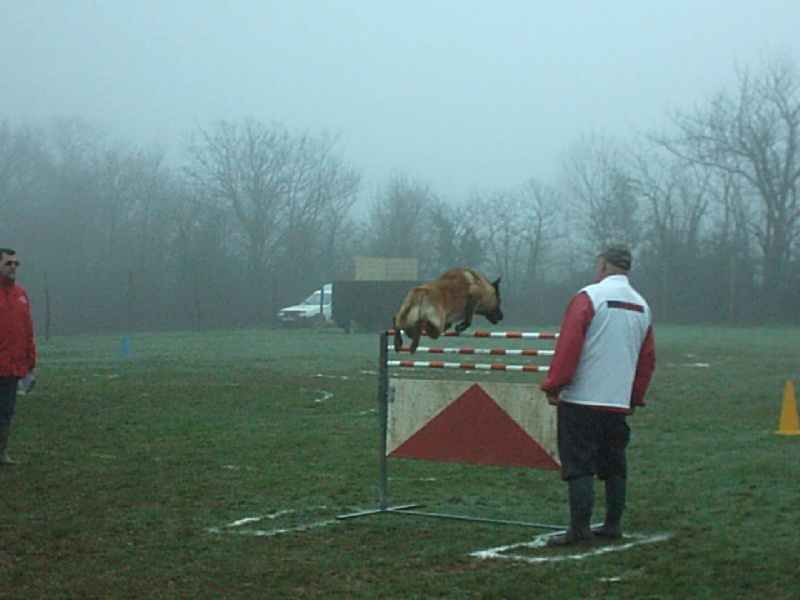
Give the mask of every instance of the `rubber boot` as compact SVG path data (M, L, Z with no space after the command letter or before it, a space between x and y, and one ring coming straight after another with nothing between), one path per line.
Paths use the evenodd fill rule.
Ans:
M561 546L579 543L593 539L591 527L591 519L594 501L594 485L593 476L582 476L568 481L570 509L570 526L566 533L551 537L548 541L548 546Z
M4 423L0 423L0 466L12 466L18 463L10 458L7 452L7 448L11 422L6 422Z
M617 476L609 478L605 482L605 490L606 512L604 524L600 527L593 530L594 535L601 538L612 539L618 539L622 537L622 527L621 522L626 503L626 476Z

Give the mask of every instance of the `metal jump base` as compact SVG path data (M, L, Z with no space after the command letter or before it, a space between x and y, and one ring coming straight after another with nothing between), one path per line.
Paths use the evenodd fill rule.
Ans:
M362 517L383 514L404 515L503 525L521 526L554 530L566 530L566 526L533 522L434 512L416 510L424 505L417 503L389 506L388 501L388 467L387 446L388 424L389 380L388 342L391 331L383 331L380 337L380 353L378 399L378 410L380 426L380 452L379 475L380 502L378 508L364 510L336 516L340 520L345 520ZM509 336L504 334L492 335L485 335L475 334L474 337L548 337L552 334L529 334Z

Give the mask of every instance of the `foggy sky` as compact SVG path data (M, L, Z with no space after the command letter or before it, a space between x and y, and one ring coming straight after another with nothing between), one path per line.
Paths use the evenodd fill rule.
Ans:
M44 124L52 117L82 117L122 141L146 147L162 144L171 156L179 156L187 133L218 121L251 118L297 130L338 135L343 156L364 175L364 193L369 195L394 172L416 176L446 198L457 200L473 190L515 187L531 177L549 181L581 135L595 133L625 139L666 126L668 112L704 104L712 93L735 82L737 66L753 68L778 55L800 60L800 3L796 0L733 1L689 0L521 0L517 1L431 0L217 0L0 0L0 120L16 125Z

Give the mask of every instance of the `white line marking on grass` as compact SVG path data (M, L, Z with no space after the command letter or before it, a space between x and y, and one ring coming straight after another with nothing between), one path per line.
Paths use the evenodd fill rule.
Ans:
M226 527L237 527L248 523L261 521L264 517L250 517L244 518L231 523Z
M314 399L314 403L321 403L334 397L333 393L326 390L318 389L312 390L304 388L301 388L301 391L306 392L310 392L318 395L318 397Z
M321 397L315 399L316 404L317 403L321 403L328 399L333 398L334 394L330 392L323 390L318 390L318 393L322 393Z
M546 548L547 539L559 532L541 535L529 542L525 542L473 552L470 556L483 559L502 559L513 560L534 564L548 562L557 562L569 560L580 560L593 557L612 552L626 550L639 545L665 541L671 537L671 533L665 533L652 535L634 534L626 534L623 539L631 540L626 543L619 543L594 547L586 547L585 551L566 554L557 554L542 556L532 556L509 552L520 548L533 549Z
M224 527L237 527L248 523L257 522L261 521L265 519L275 519L288 514L294 513L295 511L291 509L285 509L271 514L258 517L248 517L232 522Z
M268 529L256 529L242 528L242 526L263 521L276 519L289 514L297 512L292 509L285 509L266 515L254 517L247 517L239 519L221 527L211 527L206 530L210 533L221 534L246 535L260 537L269 537L284 533L299 532L321 527L336 523L336 519L325 520L288 527ZM325 509L328 507L322 506L317 509Z
M224 534L229 534L262 537L270 537L285 533L300 532L333 524L337 522L335 519L327 520L298 525L293 527L269 529L270 530L223 530L213 527L208 529L209 533Z

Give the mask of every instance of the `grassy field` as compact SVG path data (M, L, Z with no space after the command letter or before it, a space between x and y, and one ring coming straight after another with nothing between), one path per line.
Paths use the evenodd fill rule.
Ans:
M660 360L646 407L633 416L627 533L652 542L578 558L523 545L546 531L521 526L474 523L388 514L339 521L338 515L378 506L378 435L376 407L378 335L337 331L256 331L134 335L132 356L122 356L120 337L63 337L40 343L39 387L19 401L9 450L21 465L0 470L0 599L143 598L799 598L800 585L800 436L776 436L786 380L800 380L800 329L738 329L663 327L656 329ZM420 502L438 511L549 523L567 522L566 487L555 472L414 461L390 460L391 503ZM509 546L516 547L487 558L474 553Z

